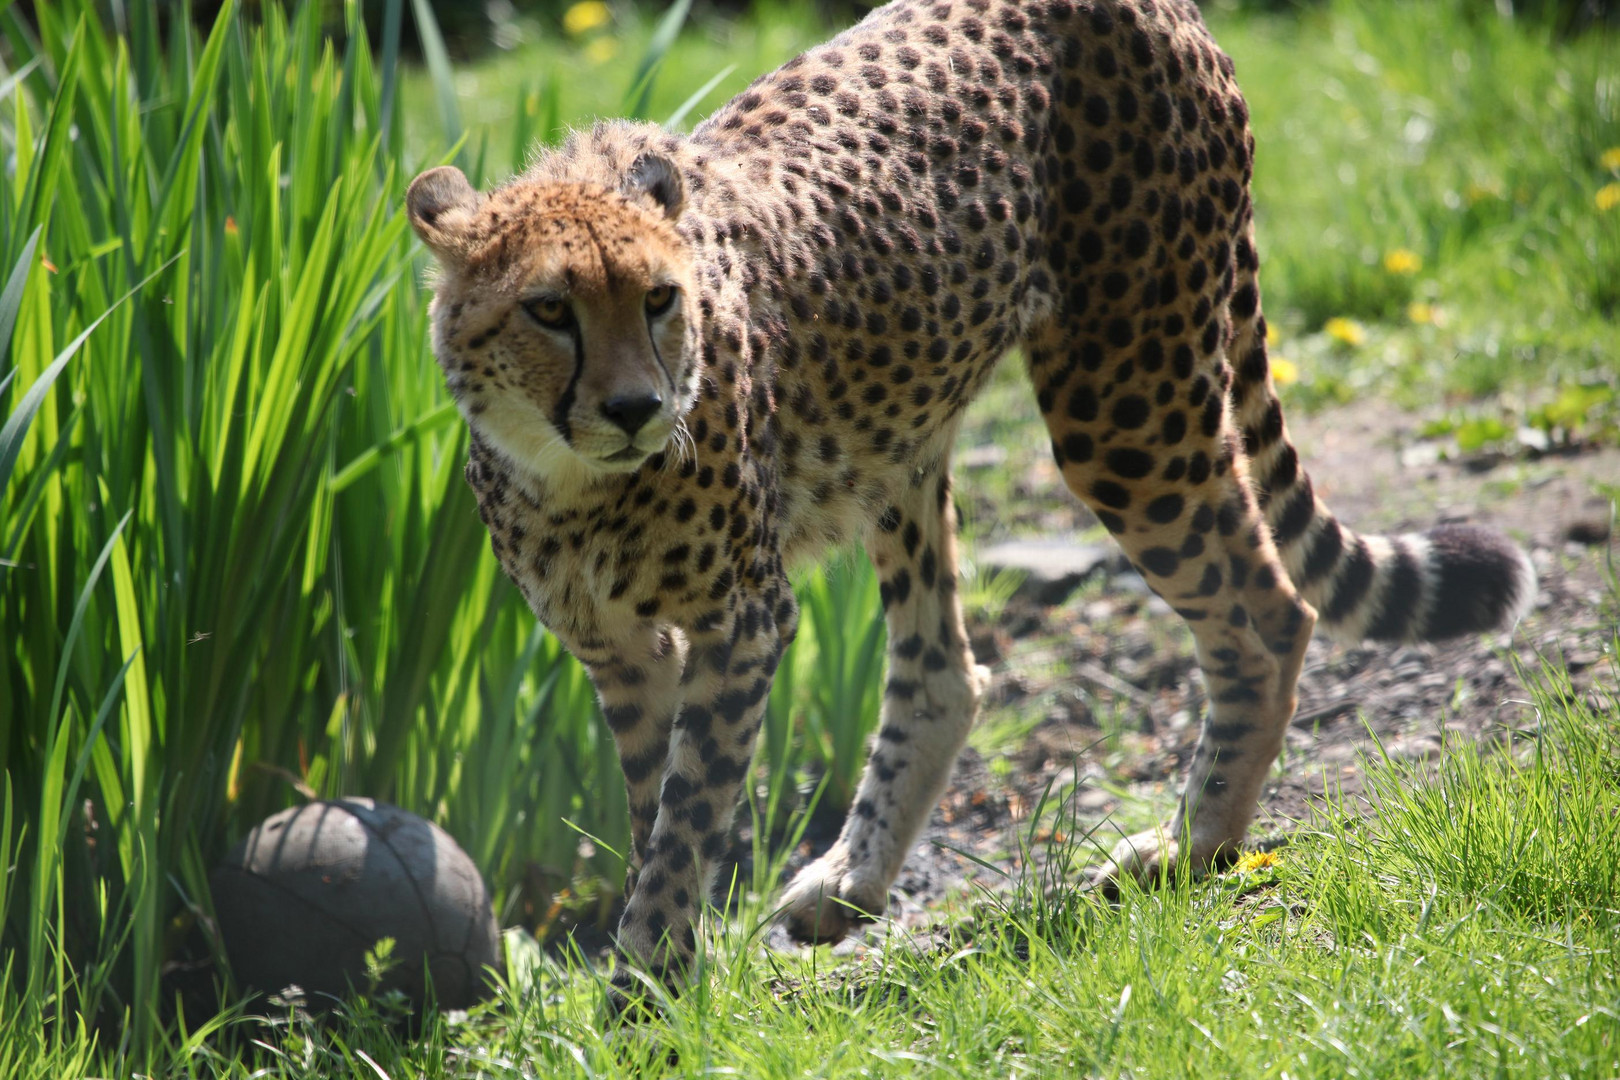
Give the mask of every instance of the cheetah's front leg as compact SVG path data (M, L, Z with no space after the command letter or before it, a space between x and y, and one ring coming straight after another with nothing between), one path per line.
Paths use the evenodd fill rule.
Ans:
M973 663L958 599L954 515L947 464L942 462L918 478L903 498L885 512L866 547L879 577L888 621L889 672L878 735L841 835L830 850L798 874L784 896L784 916L789 933L804 943L840 940L857 921L868 921L884 912L889 889L946 784L955 759L971 727L989 672Z
M685 699L670 735L656 811L640 873L619 925L618 946L623 957L647 970L674 990L696 954L696 920L728 843L729 828L743 778L747 775L774 672L797 621L790 585L784 579L757 593L737 595L721 628L690 636L681 696ZM636 992L636 980L622 968L613 978L617 1008Z
M632 851L628 853L626 896L632 894L639 870L645 860L656 817L663 774L669 755L671 732L682 698L682 680L688 648L685 636L668 628L646 631L634 643L598 657L582 655L601 701L603 715L614 739L626 785L632 836Z

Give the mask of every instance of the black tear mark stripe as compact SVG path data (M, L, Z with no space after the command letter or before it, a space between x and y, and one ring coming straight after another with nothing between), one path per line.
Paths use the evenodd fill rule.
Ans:
M656 361L663 372L669 385L673 401L679 397L679 392L672 374L662 358L653 332L652 317L648 315L644 320L648 332L649 343Z
M574 369L564 390L559 397L553 416L554 425L565 442L571 442L570 423L568 417L576 396L577 385L582 376L585 362L583 338L576 321L571 328L571 336L574 342L575 360Z

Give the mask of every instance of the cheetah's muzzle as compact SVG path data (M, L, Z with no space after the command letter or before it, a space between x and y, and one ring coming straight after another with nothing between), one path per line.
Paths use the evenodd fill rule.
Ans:
M784 918L801 939L826 940L885 907L889 888L947 778L986 683L968 648L959 601L949 453L964 408L1005 351L1021 349L1061 474L1193 632L1211 706L1176 816L1161 829L1122 840L1102 877L1208 867L1240 843L1288 724L1306 642L1317 625L1339 636L1415 642L1510 624L1535 593L1528 560L1499 534L1460 525L1395 538L1356 535L1320 502L1290 440L1269 372L1249 186L1254 150L1245 103L1191 0L895 0L846 33L764 77L684 138L628 122L577 133L503 188L480 195L452 168L423 173L408 192L410 220L441 266L432 309L434 351L473 436L467 472L498 558L536 614L589 668L626 775L638 876L618 932L621 951L655 971L680 970L697 949L693 922L725 843L774 672L798 619L786 569L848 538L861 541L880 577L890 651L881 727L840 839L788 887Z

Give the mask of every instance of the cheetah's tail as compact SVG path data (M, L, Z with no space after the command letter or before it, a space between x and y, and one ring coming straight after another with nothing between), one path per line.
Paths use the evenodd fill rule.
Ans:
M1319 612L1318 628L1340 640L1432 641L1514 625L1537 594L1536 574L1526 554L1501 533L1474 525L1445 525L1424 532L1394 536L1362 536L1343 525L1316 494L1288 436L1269 370L1264 319L1260 312L1252 234L1239 239L1235 290L1228 308L1232 319L1233 407L1250 463L1250 474L1281 559L1302 596Z

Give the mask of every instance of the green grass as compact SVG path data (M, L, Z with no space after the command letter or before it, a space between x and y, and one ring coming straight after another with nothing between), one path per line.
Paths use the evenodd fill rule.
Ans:
M1212 16L1218 39L1234 59L1253 117L1257 143L1255 193L1266 309L1282 335L1274 353L1297 364L1301 381L1288 391L1294 403L1309 405L1377 394L1409 408L1504 394L1489 410L1520 422L1573 387L1592 388L1595 400L1567 419L1575 435L1612 434L1620 409L1620 209L1601 209L1597 193L1620 178L1620 167L1604 164L1604 153L1620 144L1613 37L1598 34L1556 43L1549 26L1496 18L1477 5L1433 2L1401 5L1337 3L1305 8L1298 20ZM1365 342L1352 346L1320 331L1335 317L1365 324Z
M386 1008L362 1001L325 1028L297 1021L227 1024L235 1039L178 1047L176 1066L194 1075L316 1077L701 1075L714 1070L752 1077L1206 1076L1577 1077L1614 1075L1620 1057L1620 698L1579 699L1550 668L1531 684L1536 723L1504 751L1457 745L1433 768L1372 757L1365 763L1376 819L1334 802L1265 868L1126 896L1119 908L1104 908L1072 892L1066 872L980 876L990 887L958 911L953 930L912 941L894 934L883 949L833 965L823 950L795 957L761 952L756 937L769 911L753 896L723 929L711 924L711 958L686 997L641 1029L603 1033L599 1013L600 976L577 959L548 960L514 943L513 976L495 1001L452 1023L439 1016L419 1040L407 1041L389 1028ZM1048 854L1060 871L1086 852L1081 841Z
M1325 818L1264 881L1176 887L1100 912L1025 878L982 908L972 940L845 961L760 953L768 852L738 921L712 925L714 959L695 991L640 1039L599 1035L596 978L580 964L531 957L500 1002L466 1020L432 1017L420 1042L395 1035L386 1003L358 1002L334 1026L255 1029L233 1015L163 1026L166 963L208 955L206 868L242 830L307 791L388 797L447 826L493 882L503 923L535 923L556 895L612 900L625 826L615 760L584 679L498 574L460 473L465 441L427 352L421 259L398 211L414 171L455 156L476 180L493 183L543 139L598 115L696 116L826 32L808 6L767 5L733 21L698 12L687 26L614 7L611 22L568 39L549 35L455 73L429 40L430 71L402 70L354 36L322 37L316 4L255 23L229 10L207 37L131 4L128 37L111 34L88 0L37 6L38 36L0 11L12 81L0 80L0 141L15 158L0 182L0 637L0 1076L189 1075L616 1075L638 1054L751 1076L877 1074L1607 1075L1617 1071L1615 701L1591 708L1539 687L1540 727L1508 758L1457 750L1437 776L1378 765L1379 824ZM1508 23L1458 2L1325 4L1288 16L1210 12L1249 97L1260 147L1256 178L1267 311L1301 377L1286 389L1295 407L1364 396L1451 409L1435 422L1458 436L1540 423L1561 438L1613 438L1617 413L1620 209L1600 210L1604 150L1620 145L1612 38L1555 43L1536 23ZM813 799L847 799L879 688L872 579L859 559L804 581L805 627L772 701L762 771L777 777L765 817L778 829ZM1010 363L970 417L964 438L1014 449L982 482L1000 497L1044 455L1029 394ZM1015 714L974 735L988 753L1029 727ZM1006 583L973 578L964 595L992 611ZM1356 345L1324 333L1334 316L1364 327ZM1411 274L1384 265L1400 249L1422 264ZM970 543L998 526L970 519Z

